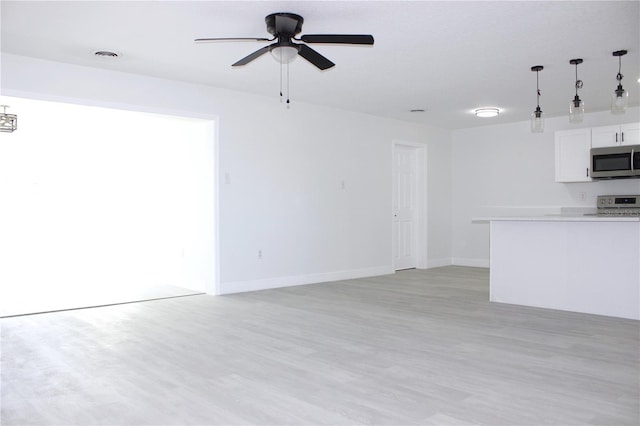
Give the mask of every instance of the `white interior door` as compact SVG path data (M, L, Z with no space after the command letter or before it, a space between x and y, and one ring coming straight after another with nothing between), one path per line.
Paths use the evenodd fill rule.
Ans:
M416 243L417 209L417 156L416 149L408 146L395 145L393 153L393 246L394 266L395 270L414 268L417 266Z

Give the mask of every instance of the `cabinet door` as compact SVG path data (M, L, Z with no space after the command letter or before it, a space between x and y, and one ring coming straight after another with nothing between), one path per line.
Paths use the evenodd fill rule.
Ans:
M591 146L594 148L615 146L619 145L621 137L620 133L620 127L618 124L613 126L595 127L591 129Z
M591 128L562 131L555 132L555 178L556 182L586 182L591 181L590 169Z
M622 145L635 145L640 144L640 123L631 123L620 126Z

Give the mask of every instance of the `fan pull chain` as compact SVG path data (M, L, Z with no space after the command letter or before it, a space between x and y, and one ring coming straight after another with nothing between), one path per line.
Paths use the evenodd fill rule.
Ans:
M282 60L280 60L280 103L284 102L283 101L283 67ZM282 55L280 51L280 58L281 56Z
M287 109L291 108L290 107L290 100L289 96L290 90L289 91L290 85L290 80L289 67L289 63L287 63L287 101L286 99Z

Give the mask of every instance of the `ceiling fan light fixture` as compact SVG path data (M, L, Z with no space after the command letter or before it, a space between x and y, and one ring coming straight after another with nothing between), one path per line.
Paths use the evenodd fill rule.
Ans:
M474 112L477 117L485 118L489 118L493 117L498 116L500 112L499 108L496 108L491 107L487 108L480 108L475 110Z
M291 46L278 46L273 48L270 52L276 61L282 64L288 64L295 60L298 55L298 48Z

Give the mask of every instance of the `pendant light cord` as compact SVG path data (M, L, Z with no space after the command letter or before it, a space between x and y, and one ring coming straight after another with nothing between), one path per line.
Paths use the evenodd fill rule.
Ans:
M578 96L578 89L582 89L582 80L578 80L578 64L576 64L576 96Z
M578 70L578 63L576 63L576 67L575 71L576 79L575 85L576 91L576 96L578 96L578 89L580 89L583 87L583 83L582 81L578 79L578 73L577 68Z
M622 78L623 80L623 75L621 73L621 57L623 56L618 56L619 60L619 71L616 77L617 81L621 82Z
M539 71L536 71L536 78L537 96L537 106L539 110L539 99L541 95L541 93L539 87Z

